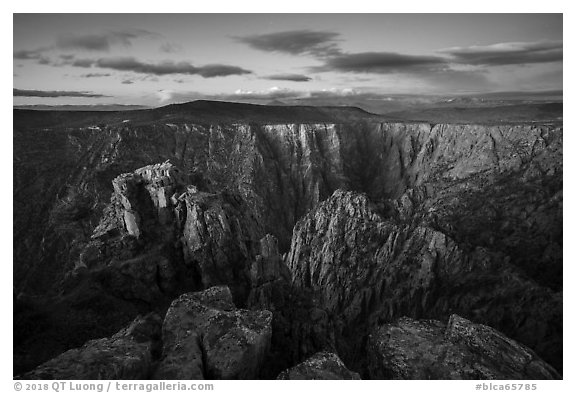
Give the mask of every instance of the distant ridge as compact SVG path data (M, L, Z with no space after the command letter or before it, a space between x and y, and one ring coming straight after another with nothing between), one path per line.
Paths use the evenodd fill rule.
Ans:
M250 123L344 123L365 120L388 120L388 117L371 113L356 107L334 106L285 106L263 105L220 101L199 100L180 104L172 104L158 108L117 111L79 111L14 109L14 125L22 128L39 127L52 128L81 127L100 124L114 125L120 123L141 124L156 123L237 123L241 122Z
M40 110L45 111L124 111L131 110L150 109L150 107L142 105L134 105L112 104L105 104L103 105L22 105L14 106L14 109Z
M276 99L276 100L271 101L267 103L267 105L272 106L282 106L289 105L284 102Z
M230 122L240 122L244 121L261 122L344 122L371 118L383 120L386 116L374 114L357 107L347 106L330 106L274 105L255 104L205 100L198 100L180 104L174 104L154 109L157 114L189 117L194 116L205 121Z

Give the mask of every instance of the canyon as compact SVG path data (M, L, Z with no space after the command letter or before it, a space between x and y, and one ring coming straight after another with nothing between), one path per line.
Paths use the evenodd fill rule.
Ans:
M35 379L259 379L463 379L562 379L562 140L562 122L518 122L503 124L450 124L393 120L351 108L277 107L200 101L156 109L103 113L14 111L14 376ZM425 363L418 354L424 345L436 348L437 368Z

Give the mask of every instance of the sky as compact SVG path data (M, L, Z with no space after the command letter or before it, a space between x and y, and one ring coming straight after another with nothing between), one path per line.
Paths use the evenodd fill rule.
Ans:
M563 78L563 14L14 14L13 55L13 105L72 105L115 104L156 106L199 99L273 102L304 97L385 97L392 94L439 95L467 94L506 91L532 91L561 90Z

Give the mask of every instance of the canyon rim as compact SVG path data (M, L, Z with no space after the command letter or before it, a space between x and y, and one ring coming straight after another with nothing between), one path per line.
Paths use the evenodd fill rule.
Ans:
M13 378L30 380L379 379L559 380L563 378L563 183L562 14L146 14L14 14L13 205Z

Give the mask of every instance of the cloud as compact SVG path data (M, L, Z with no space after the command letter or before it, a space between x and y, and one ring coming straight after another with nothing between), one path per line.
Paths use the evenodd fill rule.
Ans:
M164 61L156 64L143 62L132 57L110 57L93 60L91 59L74 59L68 63L78 67L96 67L121 71L131 71L131 72L161 76L162 75L182 74L187 75L199 75L206 78L234 75L250 74L253 72L240 67L220 64L210 64L202 66L195 66L187 62L180 62Z
M37 60L41 64L52 64L53 62L49 58L45 57L45 53L57 50L72 50L101 51L109 51L112 46L117 45L121 45L125 47L131 46L133 40L146 37L153 38L163 37L159 34L141 29L127 29L129 30L111 31L100 33L79 35L75 34L61 35L53 45L38 48L31 50L18 50L13 52L13 58L20 60ZM63 60L71 60L75 56L71 54L62 54L58 57Z
M171 90L158 90L156 94L160 103L167 103L186 102L191 101L202 98L207 98L202 93L196 92L179 92Z
M57 47L63 49L80 49L98 51L107 51L110 49L110 45L109 38L104 35L83 35L81 36L68 36L60 37L57 42Z
M33 90L29 90L19 89L13 88L13 96L18 97L90 97L94 98L103 97L110 97L101 94L97 94L83 91L51 91Z
M352 96L366 98L375 96L373 93L367 93L363 92L350 88L336 89L338 88L332 88L330 89L325 89L314 91L309 92L309 97L314 98L342 97L348 97Z
M140 29L129 29L131 30L115 31L95 34L73 35L65 35L61 36L57 39L56 46L59 49L79 49L91 51L109 51L111 46L119 44L126 47L131 46L133 40L144 37L158 37L159 34Z
M109 73L88 73L86 74L79 75L82 77L85 78L89 78L106 77L111 76L111 74Z
M361 89L343 88L334 88L318 90L300 90L276 87L263 90L237 90L233 93L207 94L196 91L159 90L156 94L161 103L179 103L191 101L199 99L223 101L260 103L276 100L288 100L309 99L316 100L340 98L344 99L363 100L367 99L372 100L390 100L389 95L375 92L365 91Z
M164 42L166 43L161 44L160 47L160 51L166 53L178 53L183 51L183 49L181 45L174 43Z
M73 58L72 60L66 61L66 63L75 67L88 68L92 67L94 65L95 61L91 59L75 59Z
M276 75L271 75L264 78L264 79L271 80L291 81L296 82L307 82L313 79L305 75L297 74L274 74Z
M301 96L303 93L295 90L283 88L275 87L269 88L271 89L260 91L256 91L244 90L240 89L231 94L215 96L214 98L227 99L272 99L293 98Z
M232 37L237 41L246 44L255 49L263 51L285 53L294 55L307 54L321 57L335 55L341 52L336 43L339 33L324 31L300 30L294 30L267 34L253 35L237 37Z
M225 101L249 101L270 100L284 98L295 98L304 96L308 93L300 91L276 87L273 87L269 89L259 91L243 90L241 89L237 90L233 93L211 94L207 94L195 91L186 91L160 90L156 93L160 102L165 103L169 102L171 103L192 101L198 99L203 99Z
M360 74L372 74L394 76L401 75L403 79L418 83L422 83L430 89L437 90L483 89L491 84L484 69L480 69L474 65L465 65L451 62L447 57L420 55L409 55L390 52L364 52L360 53L348 53L326 58L323 65L311 68L312 71L321 72L327 71Z
M13 58L16 59L22 60L35 59L39 59L41 56L44 49L40 48L42 49L28 50L21 50L13 52Z
M312 68L312 70L323 72L324 71L333 71L357 73L375 73L386 74L402 72L417 72L441 69L447 66L445 58L434 56L407 55L390 52L360 52L362 53L342 54L327 58L322 66Z
M458 47L445 49L439 52L452 56L455 62L474 65L485 65L492 66L529 64L555 62L563 60L563 45L562 41L539 41L537 42L515 42L501 43L483 46Z

